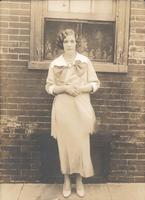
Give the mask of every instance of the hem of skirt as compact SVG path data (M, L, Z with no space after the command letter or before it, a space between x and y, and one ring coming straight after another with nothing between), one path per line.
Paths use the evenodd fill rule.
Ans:
M93 177L95 174L94 173L86 175L81 173L82 172L78 172L74 171L75 172L62 172L62 174L69 174L70 175L75 174L79 174L83 177L86 178Z

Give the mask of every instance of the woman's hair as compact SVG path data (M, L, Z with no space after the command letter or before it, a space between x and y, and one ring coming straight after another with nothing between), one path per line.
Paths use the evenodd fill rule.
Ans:
M76 40L76 35L73 29L66 29L64 30L59 33L58 34L56 41L56 46L61 49L64 49L63 46L64 39L69 35L74 35Z

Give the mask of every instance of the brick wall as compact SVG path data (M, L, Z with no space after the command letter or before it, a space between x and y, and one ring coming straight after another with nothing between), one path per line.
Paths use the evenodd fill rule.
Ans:
M119 107L115 110L111 108L111 129L113 134L114 132L112 143L112 151L110 171L109 180L119 182L117 181L126 182L145 182L145 2L141 0L132 0L131 3L130 30L129 41L129 45L128 74L120 76L113 76L112 79L116 78L115 79L114 85L116 85L117 93L114 94L121 94L116 98L112 100L116 100ZM115 105L117 106L115 102L110 105ZM116 83L117 83L119 87L118 89Z
M44 86L47 72L42 70L27 70L30 53L30 7L31 5L30 0L14 0L3 0L0 4L0 64L1 78L0 85L1 97L0 95L1 115L1 132L0 149L1 153L0 168L0 179L5 182L22 181L45 181L46 176L49 175L49 168L55 174L58 170L59 166L51 166L50 163L53 162L53 153L57 152L56 147L54 150L55 141L49 137L50 129L51 106L52 98L45 93ZM98 93L92 96L92 102L100 125L99 130L105 138L106 134L111 136L111 144L110 167L108 178L109 181L118 182L145 182L145 146L144 148L145 139L145 82L145 4L143 0L132 0L131 7L129 45L128 74L98 73L102 86ZM48 175L42 172L48 169ZM47 153L45 146L49 147Z
M0 4L0 32L1 46L0 50L1 74L1 95L0 99L1 111L1 141L0 145L1 152L0 167L1 171L0 175L0 179L6 182L16 180L16 181L23 180L33 180L37 181L37 176L40 164L40 151L39 150L40 146L37 141L36 137L31 137L29 136L36 128L38 117L40 122L47 121L43 113L46 108L46 99L41 98L42 88L41 84L42 82L43 73L39 71L34 71L34 72L27 70L27 67L30 54L30 1L25 1L20 0L16 1L2 1Z

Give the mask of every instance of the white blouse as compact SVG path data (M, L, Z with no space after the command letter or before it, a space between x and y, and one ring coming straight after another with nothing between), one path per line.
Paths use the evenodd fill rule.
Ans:
M46 84L45 88L48 94L54 95L53 92L55 86L64 85L75 84L81 86L81 85L90 84L92 87L92 92L90 93L94 93L100 86L100 82L93 67L91 62L88 57L85 56L79 53L77 53L75 58L72 64L67 64L62 54L61 56L60 56L52 61L49 67L48 75L46 80Z

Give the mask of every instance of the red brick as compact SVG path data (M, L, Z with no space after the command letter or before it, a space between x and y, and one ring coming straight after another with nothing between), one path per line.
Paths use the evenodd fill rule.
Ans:
M0 12L1 16L3 14L9 14L9 10L8 9L4 9L0 8Z
M136 33L139 33L144 34L145 33L145 29L143 28L137 28L136 31Z
M20 34L23 35L30 35L30 30L28 30L22 29L24 30L20 30Z
M16 36L12 35L10 37L9 35L9 40L20 41L28 41L29 43L30 37L28 36L20 36L14 35Z
M19 55L19 60L30 60L30 56L28 55Z
M0 59L15 59L13 60L18 59L18 55L16 54L2 54L1 56L0 54Z
M0 22L0 26L1 28L8 27L8 22Z
M9 16L5 15L3 15L0 17L1 21L9 21L7 22L13 21L18 22L20 18L18 17L20 16L11 16L7 15Z
M26 41L21 42L20 40L19 43L19 47L30 48L30 43Z
M8 40L8 35L0 35L0 40Z
M20 21L25 22L30 22L31 20L31 18L27 16L25 17L20 17Z
M17 29L3 29L5 28L1 29L1 34L18 34L19 32L19 30Z
M5 65L18 66L28 66L28 62L26 61L21 61L7 60L2 60L4 61L0 62L0 65Z
M23 4L25 3L21 4L21 8L24 9L28 10L29 8L30 10L30 2L29 2L25 4Z
M136 9L132 9L131 12L132 15L145 15L144 9L138 9L140 10Z
M20 7L19 1L18 3L10 2L3 2L5 1L1 2L1 8L8 8L15 9Z
M137 46L145 46L145 41L136 41L135 44ZM139 62L139 64L140 64L140 63Z
M29 28L30 26L30 24L28 23L19 23L15 22L14 24L14 22L10 22L9 25L10 28Z
M1 46L6 47L18 47L19 43L14 41L3 41L2 39L1 44Z
M22 15L29 16L30 12L31 11L21 9L19 10L10 10L9 13L11 15L17 15L21 16Z
M136 20L139 21L145 21L145 16L136 16Z
M30 51L31 50L24 48L9 48L9 52L12 53L25 53L23 54L28 53L29 55Z
M145 22L133 22L132 21L131 26L138 27L144 27L145 26Z

